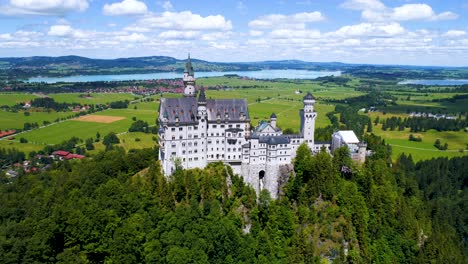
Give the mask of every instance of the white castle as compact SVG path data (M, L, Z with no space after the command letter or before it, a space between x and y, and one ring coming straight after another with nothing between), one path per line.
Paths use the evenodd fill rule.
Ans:
M266 188L274 199L278 196L282 168L288 168L296 154L296 150L302 143L306 143L312 152L318 152L323 147L328 150L337 148L347 143L346 138L340 138L340 134L333 134L335 146L328 142L320 143L314 142L315 122L318 114L314 110L315 99L309 92L303 99L304 108L299 112L300 120L300 135L285 135L276 124L277 117L273 112L269 122L263 121L256 127L251 128L247 99L206 99L205 92L202 88L196 98L195 79L192 64L189 56L183 78L185 89L183 98L161 98L158 121L160 126L159 132L160 148L159 157L162 163L162 168L165 175L171 175L175 170L177 163L185 169L198 168L204 168L207 164L220 161L231 166L234 173L241 175L258 193ZM365 145L363 153L361 144L359 148L352 148L356 152L365 155ZM355 134L351 131L346 131L347 135L351 133Z

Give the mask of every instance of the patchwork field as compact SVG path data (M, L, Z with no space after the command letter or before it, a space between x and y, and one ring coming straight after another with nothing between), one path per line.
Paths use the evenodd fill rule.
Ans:
M468 142L468 133L460 131L447 131L439 132L435 130L430 130L425 132L411 133L408 128L403 131L383 131L380 125L374 127L373 133L382 137L385 141L391 145L393 150L392 154L392 158L395 159L402 153L411 154L414 160L430 159L434 157L448 157L464 155L468 155L468 151L460 152L460 150L466 150ZM442 151L438 149L434 146L436 139L441 139L442 144L447 143L448 145L448 150ZM422 142L409 141L408 139L410 134L422 138Z
M74 103L85 104L104 104L116 101L133 100L139 97L132 94L126 93L90 93L91 97L83 97L81 93L56 93L47 95L52 98L58 102Z
M86 122L75 120L69 120L43 128L23 133L22 137L26 138L29 142L37 144L56 144L75 136L82 139L93 137L93 139L98 131L103 136L110 132L121 133L127 131L130 126L133 122L132 117L145 121L152 125L156 122L157 111L128 109L109 109L99 113L99 115L113 118L115 121L111 123L93 122Z
M33 94L25 93L0 93L0 106L6 105L8 106L12 106L16 104L25 102L35 98L37 98L37 96Z
M57 112L53 111L49 112L30 112L30 116L25 116L24 111L17 112L17 113L0 110L0 130L15 129L23 129L25 123L32 123L37 122L41 127L44 121L52 122L59 118L65 118L74 114L75 113L69 112Z

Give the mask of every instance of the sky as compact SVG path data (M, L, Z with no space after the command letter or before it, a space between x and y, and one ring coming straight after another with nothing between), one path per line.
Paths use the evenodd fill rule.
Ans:
M242 1L220 0L174 0L170 1L148 0L0 0L0 57L47 56L77 55L95 58L109 58L151 56L169 56L182 59L190 52L192 57L209 61L228 62L240 62L295 59L307 61L384 64L417 65L468 66L468 0L291 0L246 0Z

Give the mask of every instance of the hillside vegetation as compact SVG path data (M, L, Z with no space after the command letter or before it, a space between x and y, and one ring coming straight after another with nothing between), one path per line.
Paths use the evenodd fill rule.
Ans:
M268 192L263 191L259 196L227 167L221 163L210 164L206 169L185 170L179 169L169 178L163 177L153 149L134 150L127 153L118 147L80 162L60 162L47 172L23 175L13 181L0 176L0 257L3 263L258 263L320 263L327 259L337 263L463 263L467 252L466 240L467 236L466 213L468 157L448 159L443 158L413 163L411 157L403 156L391 167L387 165L388 154L377 138L374 146L378 154L361 167L353 167L345 149L341 149L333 159L325 152L312 157L305 144L300 148L295 163L295 173L283 187L283 193L278 200L272 200ZM352 173L339 173L342 165L352 168Z

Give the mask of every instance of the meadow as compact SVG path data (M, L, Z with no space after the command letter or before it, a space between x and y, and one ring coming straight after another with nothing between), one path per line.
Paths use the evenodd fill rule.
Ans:
M299 111L303 106L302 99L307 92L311 92L317 99L315 109L318 114L316 128L325 127L331 124L326 116L328 112L334 111L335 105L324 102L325 99L341 99L363 95L365 92L355 91L354 87L359 86L359 80L355 78L348 82L346 86L340 86L334 83L324 83L316 81L302 80L269 81L259 80L246 80L235 78L218 77L214 78L201 78L197 80L198 86L223 87L223 89L206 91L207 98L247 98L251 121L254 126L261 120L268 120L273 111L278 117L277 124L283 129L290 128L298 133L300 124ZM155 146L152 134L136 133L126 133L133 121L132 116L154 125L158 115L159 99L163 97L179 97L183 95L167 93L167 94L151 96L156 100L151 102L137 102L130 104L127 109L110 109L95 114L99 115L120 117L124 119L110 123L85 122L74 120L69 120L43 128L26 132L16 138L25 137L30 143L24 144L4 140L0 141L0 147L17 147L25 151L37 150L48 144L56 144L75 136L84 139L91 137L95 138L97 131L103 136L111 131L118 133L121 140L120 145L126 149L149 147ZM382 131L380 125L373 128L373 133L383 137L393 148L393 158L397 157L403 152L412 155L414 159L418 160L442 156L455 156L467 154L458 151L465 148L468 141L467 132L441 132L431 131L414 134L423 138L422 142L408 141L409 131ZM450 93L426 94L391 91L398 99L396 106L388 106L381 112L372 112L367 114L374 120L378 115L380 119L395 116L404 118L409 110L425 109L429 111L440 110L466 111L466 102L460 100L454 103L444 102L432 102L433 99L449 98L454 95ZM71 113L33 113L28 117L21 113L12 113L0 111L0 129L14 126L21 127L24 122L37 122L41 124L44 120L52 121L59 117L66 117ZM136 98L132 95L125 93L93 93L91 98L81 97L79 93L71 94L64 93L50 95L58 102L97 103L104 103L119 100L132 100ZM0 102L26 99L35 95L27 94L0 94ZM449 146L448 151L441 151L432 146L438 137L443 143L447 142ZM96 150L103 149L102 143L96 143ZM301 90L300 95L295 92Z
M468 132L460 131L441 131L431 130L424 132L412 133L408 127L403 131L398 131L382 130L382 126L380 123L375 127L373 123L373 133L383 138L386 142L392 146L392 158L395 159L402 153L411 154L414 160L420 160L441 157L449 157L467 155L468 151L461 152L460 150L467 150L468 146ZM380 112L367 113L373 122L377 116L381 120L393 117L399 117L404 118L408 116L407 114L384 114ZM443 151L438 149L434 146L436 139L441 139L442 144L447 143L448 145L448 150ZM412 134L416 137L420 137L422 140L421 142L409 141L409 135Z
M126 132L133 122L132 117L148 122L149 125L154 125L158 113L154 110L136 109L129 108L127 109L112 109L101 111L95 115L123 117L124 119L110 123L87 122L79 121L73 119L69 120L42 128L26 132L20 135L25 138L30 142L37 144L55 144L60 143L74 136L84 140L91 137L95 138L97 131L103 136L111 132L119 133Z
M129 93L90 93L91 97L83 97L84 93L55 93L47 95L52 98L56 101L59 102L84 104L93 104L91 105L100 104L106 104L112 102L118 101L133 100L140 97Z
M74 114L72 111L66 112L57 112L53 111L47 112L29 112L29 116L25 116L24 111L16 112L11 112L0 110L0 130L15 129L23 129L25 123L32 123L37 122L41 127L44 121L53 122L58 118L65 118Z
M0 93L0 106L5 106L3 105L11 106L15 105L19 103L23 103L31 100L32 99L37 98L37 96L33 94L25 93Z

